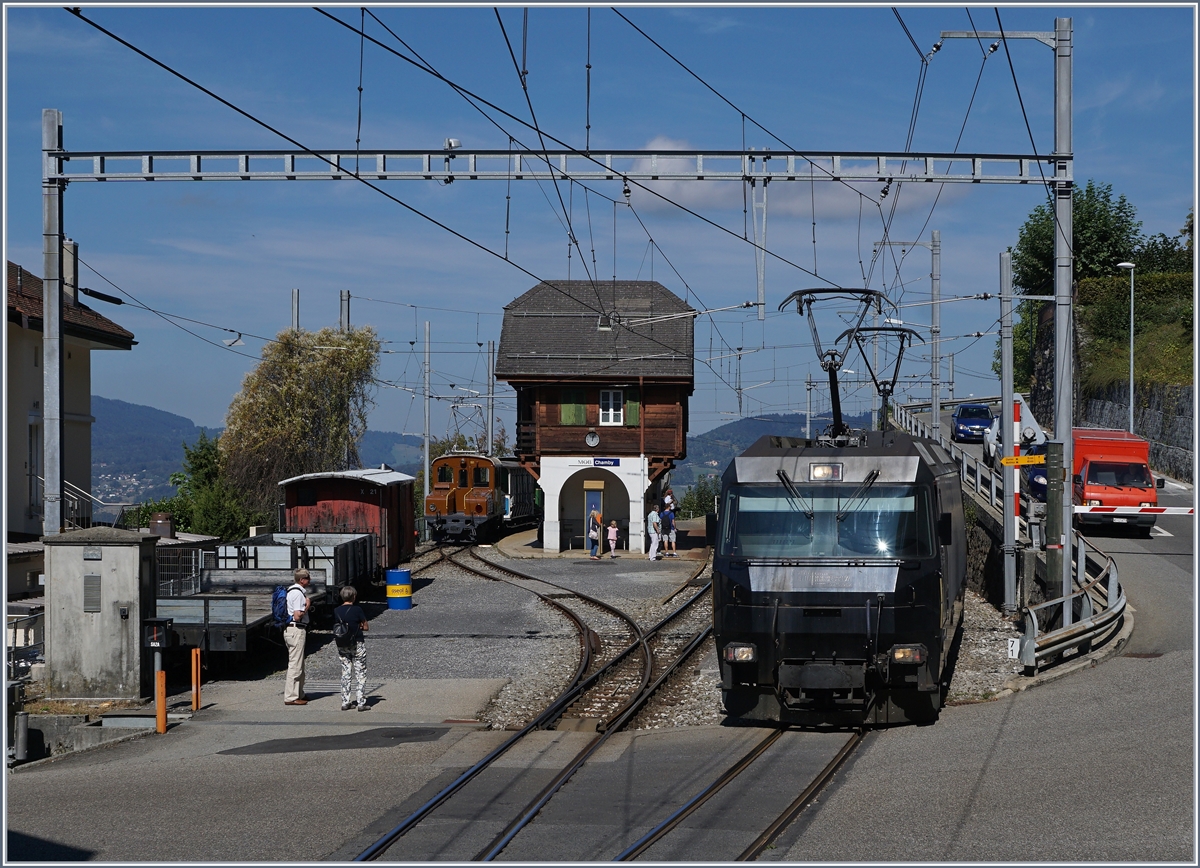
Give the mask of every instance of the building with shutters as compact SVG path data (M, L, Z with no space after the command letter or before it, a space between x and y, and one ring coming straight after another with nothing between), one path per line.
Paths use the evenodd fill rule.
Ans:
M686 457L688 402L694 390L694 309L656 281L554 281L539 284L506 306L496 364L496 378L509 382L517 396L515 456L538 480L544 499L543 545L548 552L586 547L586 521L591 509L599 508L606 522L617 520L622 548L645 552L645 515L664 489L675 462Z

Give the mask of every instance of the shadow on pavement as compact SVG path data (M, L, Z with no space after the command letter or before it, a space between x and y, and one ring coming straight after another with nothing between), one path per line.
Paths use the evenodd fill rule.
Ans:
M62 844L11 830L7 831L7 861L42 862L46 861L59 862L89 861L96 853L92 851Z

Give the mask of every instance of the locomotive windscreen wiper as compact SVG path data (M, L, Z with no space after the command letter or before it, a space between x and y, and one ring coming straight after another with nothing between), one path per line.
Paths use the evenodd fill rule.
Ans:
M856 499L862 498L865 504L865 495L873 485L879 475L879 469L873 469L867 475L863 481L845 502L845 506L838 512L836 518L838 522L842 522L851 510L850 507Z
M796 487L794 483L784 469L781 468L777 470L777 477L778 477L793 501L798 502L808 520L812 522L814 515L812 507L807 505Z

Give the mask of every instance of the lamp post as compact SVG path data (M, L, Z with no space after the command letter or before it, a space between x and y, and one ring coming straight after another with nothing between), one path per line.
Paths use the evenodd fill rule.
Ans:
M1129 431L1132 435L1134 429L1134 276L1135 264L1130 262L1117 263L1117 267L1128 271L1130 276L1129 333Z

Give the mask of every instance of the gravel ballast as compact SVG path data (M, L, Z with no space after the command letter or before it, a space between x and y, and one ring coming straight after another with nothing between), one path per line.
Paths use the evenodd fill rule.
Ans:
M507 683L480 714L480 720L493 729L518 729L562 691L578 666L579 644L572 624L524 588L473 576L445 563L420 574L412 610L398 611L376 606L368 636L368 682L418 678L505 678ZM596 597L623 609L645 628L659 621L698 589L682 586L697 564L668 562L649 563L632 555L601 563L564 558L512 561L493 549L481 552L486 558ZM1020 662L1008 658L1008 639L1019 637L1018 629L986 601L968 589L965 597L962 641L947 698L948 706L985 701L1003 693L1005 680L1021 671ZM630 724L631 729L647 729L720 724L724 718L714 643L710 636ZM330 636L314 630L307 665L308 679L337 681L341 667ZM661 598L678 588L680 592L664 604ZM711 572L707 568L698 581L706 581Z

